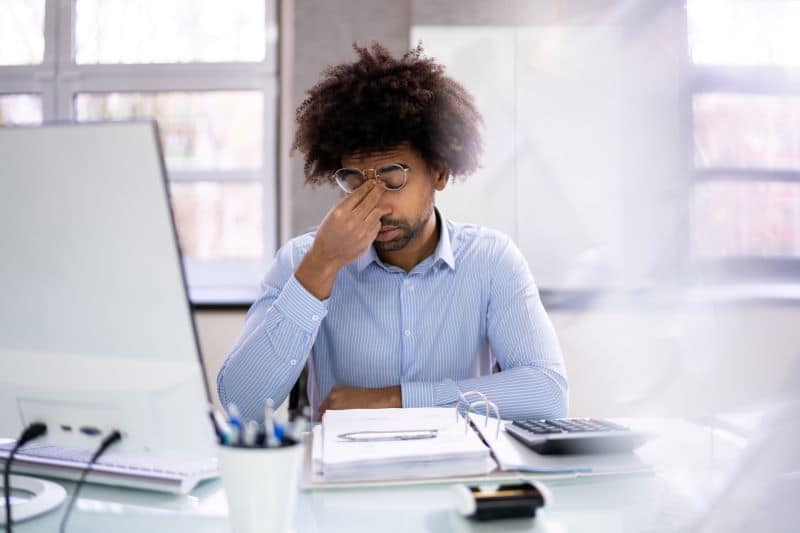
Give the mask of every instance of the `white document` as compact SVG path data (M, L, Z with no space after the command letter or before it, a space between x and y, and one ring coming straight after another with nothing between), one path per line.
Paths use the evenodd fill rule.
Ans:
M473 425L466 429L463 417L456 420L454 408L414 408L410 409L392 409L327 411L323 423L313 427L311 445L307 455L303 476L305 489L440 482L500 482L523 478L550 479L573 478L577 476L649 472L653 469L638 453L553 456L535 453L504 431L505 422L501 422L499 435L495 439L496 419L490 418L487 425L485 416L470 414ZM353 442L339 436L357 431L393 431L437 429L437 438L403 441Z
M370 409L327 411L323 418L321 433L322 447L316 449L312 461L316 468L320 466L325 479L330 480L403 478L408 479L484 474L497 467L490 457L490 451L471 428L466 427L464 418L457 416L454 408L398 408L394 409ZM412 431L435 431L435 437L415 440L352 441L342 435L364 432L401 432Z

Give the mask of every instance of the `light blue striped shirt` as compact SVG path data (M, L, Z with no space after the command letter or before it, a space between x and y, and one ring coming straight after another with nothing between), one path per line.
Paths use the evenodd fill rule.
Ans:
M382 262L372 246L356 261L339 270L329 298L320 302L295 279L294 272L315 238L314 231L298 237L283 245L262 284L263 294L251 307L241 334L217 375L218 392L223 405L234 402L245 418L262 420L264 400L271 397L278 406L288 395L307 361L309 365L308 395L314 410L336 384L356 387L375 388L401 385L403 407L454 406L460 392L479 390L495 403L504 419L563 417L567 411L567 377L557 337L544 309L526 261L511 239L498 231L450 221L440 225L440 238L435 252L408 272ZM491 374L496 360L502 372Z

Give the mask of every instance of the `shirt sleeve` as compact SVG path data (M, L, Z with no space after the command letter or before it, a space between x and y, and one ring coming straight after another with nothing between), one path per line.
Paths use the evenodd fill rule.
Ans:
M307 291L294 275L295 268L307 249L294 240L280 249L262 284L262 295L249 310L243 330L221 367L217 377L217 388L221 403L226 406L230 403L236 404L244 419L262 420L265 400L272 399L278 406L285 400L302 371L315 340L320 326L328 311L328 300L321 301Z
M543 306L534 281L524 257L514 243L508 238L493 252L487 312L487 336L493 354L501 368L501 372L486 376L455 381L445 380L438 382L414 382L401 384L404 407L443 406L456 404L461 392L479 391L496 404L503 419L555 418L567 416L568 388L566 371L556 333Z

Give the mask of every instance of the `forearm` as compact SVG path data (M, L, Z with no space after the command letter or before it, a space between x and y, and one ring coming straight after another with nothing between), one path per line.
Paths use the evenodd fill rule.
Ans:
M520 366L490 375L456 381L446 380L439 382L424 382L406 383L402 385L403 407L437 407L453 405L458 401L459 394L474 390L483 393L488 399L496 404L502 418L508 419L555 418L567 416L567 382L564 376L553 370L531 366Z
M333 262L320 257L318 253L313 248L304 256L295 272L296 279L312 294L319 300L326 300L330 295L340 266Z
M270 397L278 406L285 400L304 367L311 342L307 335L293 331L293 328L285 323L274 325L264 323L254 330L250 339L242 344L229 354L220 370L217 382L220 401L226 407L231 403L236 404L245 419L262 420L264 403ZM286 347L279 350L277 346Z
M248 320L239 341L226 359L218 375L217 383L220 399L224 406L231 402L235 403L246 419L262 420L264 401L270 397L277 406L284 401L300 374L316 339L319 326L327 311L326 305L315 298L301 286L297 280L292 277L275 300L263 302L263 307L255 308Z

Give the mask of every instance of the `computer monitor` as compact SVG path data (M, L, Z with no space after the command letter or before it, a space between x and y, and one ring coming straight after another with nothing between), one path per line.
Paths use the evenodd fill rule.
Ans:
M213 456L214 435L207 409L210 403L170 207L163 159L155 122L64 124L0 128L0 403L0 437L16 437L25 426L34 421L46 422L49 431L41 442L93 450L115 428L124 435L113 451L144 456L199 458Z

